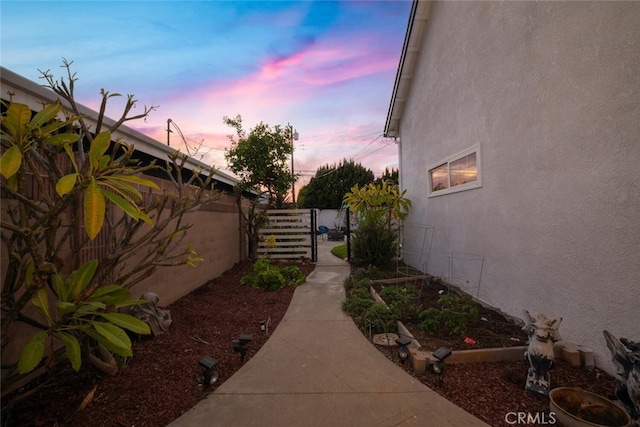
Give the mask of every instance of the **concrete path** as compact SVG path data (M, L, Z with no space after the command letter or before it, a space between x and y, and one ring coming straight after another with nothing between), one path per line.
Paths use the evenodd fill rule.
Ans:
M405 426L462 427L487 425L442 397L402 370L373 347L341 309L344 294L343 281L349 274L349 265L331 255L330 249L341 242L319 242L318 264L306 283L296 289L290 305L283 319L264 346L243 367L205 399L169 426L176 427L220 426L227 427L263 426L267 427L310 426L357 426L376 427Z

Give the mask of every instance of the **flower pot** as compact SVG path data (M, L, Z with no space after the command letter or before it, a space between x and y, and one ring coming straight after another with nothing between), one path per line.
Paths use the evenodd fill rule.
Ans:
M631 420L628 414L620 407L613 402L599 395L578 388L562 387L552 389L549 395L551 412L555 413L555 418L558 426L569 427L631 427Z

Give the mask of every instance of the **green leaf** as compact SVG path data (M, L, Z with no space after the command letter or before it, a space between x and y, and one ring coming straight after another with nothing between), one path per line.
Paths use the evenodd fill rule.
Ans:
M124 328L138 334L150 334L150 329L148 324L128 314L122 313L102 313L101 316L106 319L113 324L122 328Z
M95 312L102 311L106 309L106 304L99 302L89 302L85 303L82 303L78 308L73 316L77 318L89 313L95 314Z
M59 272L55 272L51 277L52 287L57 296L60 301L69 301L69 296L70 294L68 286L65 284L61 275Z
M21 374L28 373L37 367L44 355L44 349L45 351L44 342L47 337L47 332L42 331L34 335L25 346L22 350L18 363L18 372Z
M44 286L38 290L34 295L31 300L32 304L37 307L43 316L47 321L50 327L53 323L49 310L49 300L47 290Z
M97 333L108 341L113 347L114 352L124 357L132 357L131 343L129 338L125 331L119 327L108 323L100 322L90 322Z
M77 120L77 116L72 118L65 121L55 121L41 128L42 133L46 135L50 134L73 123Z
M131 203L134 204L136 200L141 200L142 196L139 191L132 186L125 182L112 179L112 177L102 178L100 183L104 186L107 186L112 189Z
M66 355L71 363L72 367L76 372L80 370L81 364L81 350L80 345L78 341L73 335L62 332L59 332L59 336L65 346Z
M110 179L124 181L138 184L155 189L160 189L153 181L142 178L138 176L132 175L115 175L110 177Z
M69 145L64 145L64 149L73 166L77 174L78 172L78 168L73 151L72 147Z
M137 221L140 218L138 208L134 206L125 199L121 197L114 193L107 190L102 190L103 194L112 202L122 210L128 215Z
M105 338L93 329L89 328L83 328L82 331L91 338L98 343L102 345L106 348L113 353L118 354L123 350L115 346Z
M44 143L55 146L64 146L69 145L76 142L80 139L80 135L68 133L64 133L62 134L58 134L50 136L44 139Z
M98 170L102 170L106 168L108 166L111 159L110 156L106 155L103 155L97 165L96 169Z
M131 295L131 291L121 286L115 285L108 285L110 286L99 287L88 299L88 301L93 301L100 302L104 303L108 305L116 305L124 302L129 299Z
M58 312L58 317L61 318L67 314L75 312L77 308L77 306L70 302L60 301L56 303L56 308Z
M22 137L31 118L32 111L27 105L19 103L11 103L7 109L6 116L2 122L3 126L7 129L8 133L13 137L16 142L21 142Z
M59 100L52 104L45 107L41 110L31 119L30 126L32 129L38 127L56 117L62 108Z
M111 134L109 131L105 131L98 134L94 139L91 144L89 152L92 162L94 166L98 164L101 158L105 153L109 147L111 142Z
M98 261L94 259L87 262L71 273L68 278L67 281L72 297L75 298L86 288L93 278L98 265Z
M91 177L91 181L85 195L84 202L84 220L86 233L90 240L93 240L97 236L103 226L106 209L106 204L104 196L101 189L97 185L95 180Z
M153 220L145 213L141 211L139 211L139 216L143 221L149 225L153 226Z
M23 157L19 147L16 145L14 145L5 151L0 158L0 174L7 179L15 175L18 171L21 165Z
M60 179L56 184L56 191L61 197L70 192L74 187L77 181L78 173L71 173L60 178Z
M35 265L33 261L33 259L29 259L26 261L25 276L25 284L28 289L33 283L33 276L35 272Z
M148 300L127 300L125 301L113 304L116 308L120 308L129 306L140 305L145 304L149 302Z

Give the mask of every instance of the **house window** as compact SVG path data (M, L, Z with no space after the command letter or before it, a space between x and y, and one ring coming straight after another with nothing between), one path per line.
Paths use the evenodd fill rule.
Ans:
M480 174L480 157L479 144L466 150L440 162L428 169L429 191L429 196L436 196L481 187Z

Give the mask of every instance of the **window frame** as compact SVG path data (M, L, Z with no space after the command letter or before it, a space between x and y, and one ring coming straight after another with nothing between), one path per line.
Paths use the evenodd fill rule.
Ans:
M428 197L434 197L478 188L482 187L481 174L481 161L480 144L476 144L462 151L433 164L427 168ZM451 187L451 163L455 162L473 153L476 155L476 168L477 176L475 181L470 182ZM437 169L441 168L446 165L447 183L448 187L444 189L434 191L433 188L432 172Z

